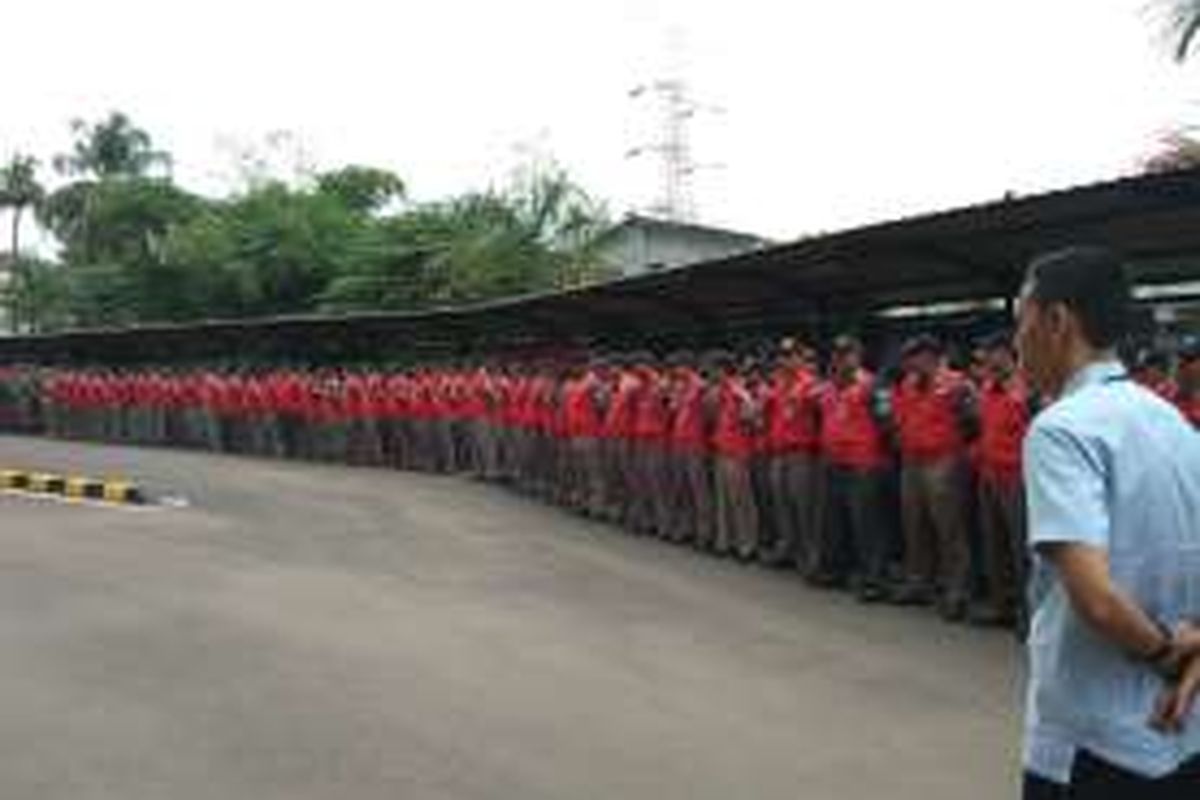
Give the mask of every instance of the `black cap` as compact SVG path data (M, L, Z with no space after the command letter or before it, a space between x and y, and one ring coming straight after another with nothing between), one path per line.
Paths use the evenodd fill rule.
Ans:
M921 334L908 339L904 344L901 351L901 355L906 357L922 353L931 353L939 356L942 352L942 347L939 341L931 335L927 334Z
M978 343L978 347L987 351L1002 350L1014 351L1013 336L1009 330L1001 330L984 337Z
M1180 345L1178 353L1180 361L1188 362L1200 359L1200 336L1189 336L1184 338Z

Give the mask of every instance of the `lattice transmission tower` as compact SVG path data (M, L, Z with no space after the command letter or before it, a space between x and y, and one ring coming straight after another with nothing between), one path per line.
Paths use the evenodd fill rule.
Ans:
M659 159L660 181L658 196L649 210L655 215L673 221L695 221L696 206L692 180L700 166L693 158L690 135L690 124L702 107L694 101L686 84L681 78L668 78L637 86L629 92L630 98L635 100L644 99L657 102L660 119L658 140L632 148L626 153L627 159L650 155Z

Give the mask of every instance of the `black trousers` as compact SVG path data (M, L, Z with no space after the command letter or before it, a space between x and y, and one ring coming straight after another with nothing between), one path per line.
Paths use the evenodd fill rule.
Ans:
M1058 784L1026 773L1023 791L1023 800L1195 800L1200 797L1200 757L1191 760L1176 772L1161 779L1152 780L1116 767L1082 750L1076 757L1069 785Z

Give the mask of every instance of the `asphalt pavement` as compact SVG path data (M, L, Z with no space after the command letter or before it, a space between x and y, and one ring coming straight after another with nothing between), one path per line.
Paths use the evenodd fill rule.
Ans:
M577 798L993 800L1016 796L1020 651L1007 634L946 625L921 610L860 606L844 595L807 589L793 574L749 568L623 533L491 487L460 479L0 436L0 466L137 478L170 504L143 509L84 505L0 494L0 797L128 800L453 798L573 800Z

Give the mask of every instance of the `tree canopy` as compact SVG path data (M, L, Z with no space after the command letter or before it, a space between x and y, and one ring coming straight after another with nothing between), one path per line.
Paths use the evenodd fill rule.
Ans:
M64 182L49 193L32 192L23 203L60 245L57 259L31 262L37 270L9 298L10 313L22 307L25 330L259 316L300 312L386 309L413 310L575 285L605 276L596 244L609 225L606 210L554 165L529 168L509 185L429 202L412 202L400 177L385 169L357 164L317 173L304 180L258 180L222 197L202 197L176 184L170 174L171 154L157 148L151 135L123 114L115 112L97 123L74 122L72 148L52 161ZM7 197L5 172L0 172L0 202L14 204Z
M13 330L18 330L22 323L22 314L24 310L18 300L21 294L29 294L32 264L26 262L21 251L20 238L23 216L26 209L40 207L45 197L45 190L37 178L37 160L31 156L18 153L12 157L8 164L0 168L0 208L8 209L11 215L11 235L9 253L3 266L5 271L3 290L9 314L9 323Z

